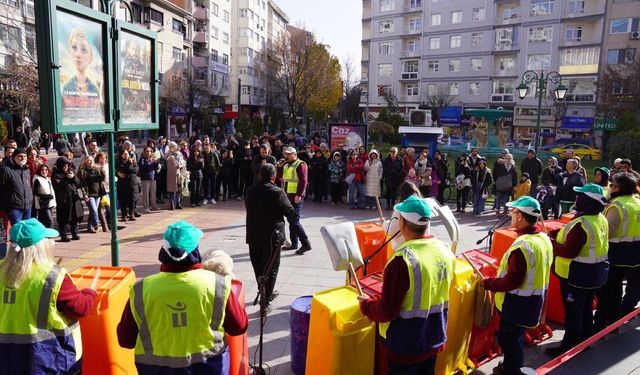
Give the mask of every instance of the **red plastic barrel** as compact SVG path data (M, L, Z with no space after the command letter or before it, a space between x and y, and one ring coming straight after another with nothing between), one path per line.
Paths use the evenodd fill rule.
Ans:
M226 335L229 348L230 364L230 375L249 375L248 344L247 335L246 331L243 335L235 336ZM245 293L243 283L239 280L232 280L232 290L238 299L240 306L245 306Z
M381 294L383 285L381 272L376 272L365 277L359 280L362 289L364 293L370 296L373 296ZM387 358L380 335L376 334L375 356L374 369L374 375L387 375Z

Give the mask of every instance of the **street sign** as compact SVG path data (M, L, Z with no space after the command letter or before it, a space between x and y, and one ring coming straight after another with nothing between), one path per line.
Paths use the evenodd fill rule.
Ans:
M612 119L596 119L594 125L593 129L595 130L608 131L615 131L617 128L618 124L618 120Z

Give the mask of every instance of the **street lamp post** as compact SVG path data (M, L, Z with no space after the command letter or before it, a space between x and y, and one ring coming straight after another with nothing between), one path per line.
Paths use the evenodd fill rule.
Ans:
M538 97L536 124L536 132L534 148L536 155L537 155L540 142L541 112L542 101L543 97L546 97L547 89L547 85L549 82L557 85L554 91L555 98L560 101L564 99L568 90L562 83L562 77L558 72L552 71L546 74L542 70L539 75L536 71L528 70L523 74L521 83L517 88L519 98L524 100L529 90L529 86L526 84L537 81L536 94Z

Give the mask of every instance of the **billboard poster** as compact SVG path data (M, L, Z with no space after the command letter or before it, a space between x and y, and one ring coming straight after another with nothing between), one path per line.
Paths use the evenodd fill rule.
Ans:
M144 38L122 30L120 46L120 85L122 105L121 110L123 123L148 123L152 122L152 100L151 96L152 58L151 52L152 48L152 40Z
M356 149L361 146L367 147L367 124L329 124L330 144L331 150L337 149L337 145L342 142L345 150Z
M60 68L60 87L62 99L62 123L76 125L105 123L109 122L105 115L105 82L102 34L106 32L101 23L76 16L64 11L58 11L57 34Z

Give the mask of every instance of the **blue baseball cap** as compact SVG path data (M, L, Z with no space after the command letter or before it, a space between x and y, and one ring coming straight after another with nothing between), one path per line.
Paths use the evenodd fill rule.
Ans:
M59 236L59 232L51 228L47 228L35 218L31 218L31 219L19 221L10 228L10 237L11 241L17 244L21 248L26 248L35 245L46 238L54 238Z

